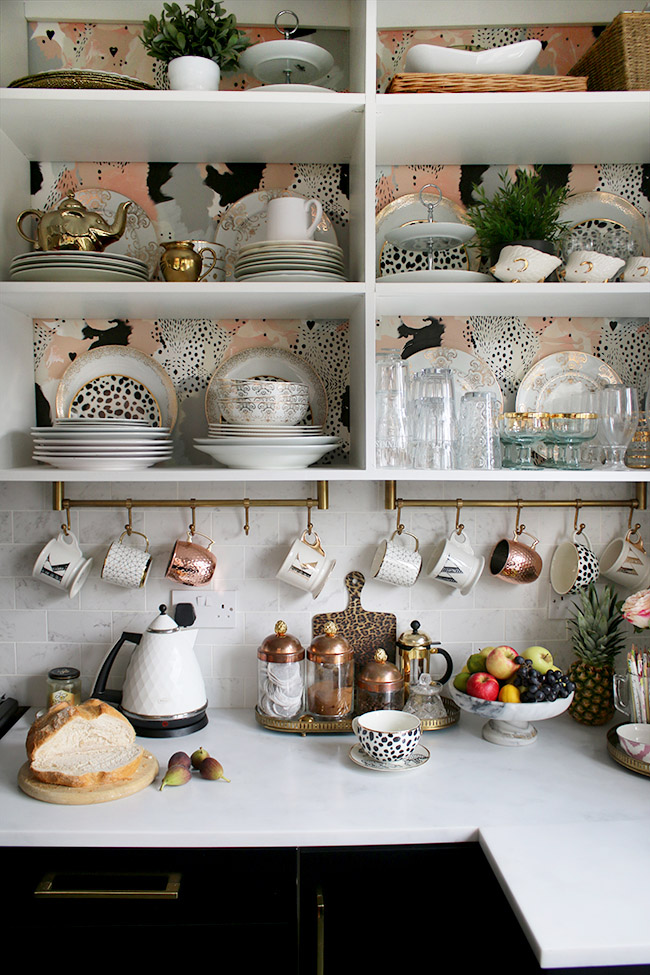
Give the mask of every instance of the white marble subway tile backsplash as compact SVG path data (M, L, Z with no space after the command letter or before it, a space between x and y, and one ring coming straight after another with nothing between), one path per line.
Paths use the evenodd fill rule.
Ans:
M236 608L233 627L200 629L195 647L211 707L253 707L256 699L256 647L282 617L291 632L309 643L313 614L343 609L348 601L343 579L353 569L367 576L362 596L363 608L396 613L399 634L416 618L433 640L442 642L460 668L471 649L504 641L522 650L533 642L547 645L563 666L572 656L564 620L549 618L549 566L555 546L573 532L574 508L524 508L520 519L537 538L544 565L540 579L532 585L512 586L490 577L487 568L473 591L465 598L422 576L412 588L395 587L370 579L370 566L377 543L395 530L397 513L384 511L384 484L379 482L330 482L330 510L312 510L313 524L336 567L318 600L274 578L294 538L307 527L305 509L250 508L250 535L244 534L244 508L196 508L196 527L213 539L218 562L211 588L235 592ZM25 704L43 705L47 670L66 663L81 668L84 694L90 693L98 669L111 646L125 630L139 632L151 622L161 603L171 603L171 589L164 575L175 538L185 536L192 517L189 508L134 509L132 526L147 535L154 559L145 589L127 590L104 583L99 572L109 543L123 531L128 515L123 509L72 509L71 522L86 554L94 558L93 570L81 592L71 599L31 578L33 562L47 540L58 532L64 516L51 510L51 485L7 483L0 485L0 693L12 694ZM66 493L77 499L293 498L316 494L314 482L226 483L66 484ZM574 485L399 482L398 492L407 498L574 498ZM497 539L513 535L516 513L514 508L472 508L469 504L461 509L461 520L476 551L487 558ZM419 539L425 566L435 540L454 531L456 511L451 508L403 508L402 521ZM597 555L611 538L626 532L629 512L623 508L581 508L580 516ZM634 485L579 484L580 498L626 499L633 495ZM129 658L127 646L114 664L108 684L119 687ZM635 512L643 537L650 542L650 513Z

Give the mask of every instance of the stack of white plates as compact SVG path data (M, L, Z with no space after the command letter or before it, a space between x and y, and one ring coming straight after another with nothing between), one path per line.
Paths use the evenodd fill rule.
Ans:
M15 257L10 264L10 274L13 279L23 281L71 282L75 281L109 282L144 281L149 280L149 269L146 263L138 259L127 255L73 250L56 250L54 251L35 251Z
M52 427L32 427L33 459L58 467L80 470L133 470L146 468L172 457L172 444L169 427L153 427L141 420L124 420L116 418L93 419L79 418L56 419Z
M342 249L338 245L318 240L296 240L294 241L260 241L243 246L239 249L234 267L234 279L242 281L346 281Z
M320 426L301 426L210 423L208 438L195 438L194 443L198 451L206 453L225 466L252 469L301 469L309 466L341 443L338 437L324 435Z

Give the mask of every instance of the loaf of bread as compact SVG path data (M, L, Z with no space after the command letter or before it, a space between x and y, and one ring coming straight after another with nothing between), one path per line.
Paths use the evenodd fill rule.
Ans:
M128 720L116 709L100 700L91 699L79 705L71 705L64 702L53 706L35 720L28 733L26 747L31 771L35 778L45 783L88 789L101 785L120 782L132 778L140 763L144 749L135 743L135 730Z

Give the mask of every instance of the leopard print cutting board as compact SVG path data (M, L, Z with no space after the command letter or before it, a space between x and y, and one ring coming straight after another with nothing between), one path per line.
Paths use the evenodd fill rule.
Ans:
M312 637L322 634L326 622L335 622L338 633L348 640L354 651L356 668L360 668L374 658L375 650L383 648L391 662L395 663L397 618L394 614L375 611L366 611L361 605L361 592L365 583L365 576L360 571L352 571L345 578L345 585L349 595L348 605L345 610L315 615L312 620Z

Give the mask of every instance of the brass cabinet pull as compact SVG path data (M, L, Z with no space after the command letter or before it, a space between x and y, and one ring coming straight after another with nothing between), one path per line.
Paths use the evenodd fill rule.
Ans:
M102 875L77 873L69 876L69 882L57 886L56 880L59 876L68 877L65 873L46 873L33 892L36 898L77 899L124 899L147 900L178 900L181 878L181 873L141 874L128 875L123 873L114 875L104 874L104 878L114 877L116 886L101 887ZM144 880L151 880L158 877L163 879L160 888L145 885ZM85 887L82 883L75 884L75 880L80 882L83 877L93 881L94 886ZM134 881L132 886L127 883L127 879ZM123 882L120 887L119 881Z
M324 928L325 918L324 919L325 909L324 900L322 888L318 887L316 894L317 924L317 947L316 970L316 975L324 975L324 946L325 932Z

